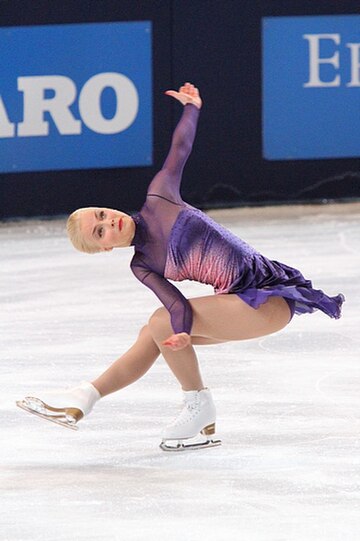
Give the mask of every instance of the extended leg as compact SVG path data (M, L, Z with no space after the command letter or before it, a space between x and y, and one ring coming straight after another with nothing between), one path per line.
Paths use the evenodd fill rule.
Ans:
M151 335L148 326L144 326L141 330L137 339L133 346L110 366L106 371L95 380L92 383L99 392L102 397L119 390L134 382L145 374L150 368L158 357L160 352Z
M159 354L159 350L153 340L147 326L141 330L136 343L122 356L116 361L98 378L92 383L84 382L80 386L66 390L42 392L26 396L24 400L16 402L19 407L31 413L68 428L77 429L76 423L86 415L90 413L94 405L100 397L118 390L132 383L141 377L153 364Z

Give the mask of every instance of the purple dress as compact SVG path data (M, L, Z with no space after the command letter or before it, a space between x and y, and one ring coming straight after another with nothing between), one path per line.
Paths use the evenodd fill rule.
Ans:
M133 241L135 252L131 264L132 271L140 281L152 290L169 312L174 333L186 332L190 335L192 324L192 310L189 302L170 281L192 280L213 286L216 294L236 293L239 297L253 308L257 308L271 296L282 296L297 314L310 313L319 309L332 318L339 318L344 298L341 294L335 297L329 297L320 290L313 289L311 281L305 279L298 270L281 263L267 259L245 242L201 212L183 201L180 194L180 186L183 168L191 151L196 132L199 111L194 105L185 105L181 118L174 132L170 150L162 169L153 179L149 186L145 203L139 213L132 216L137 227Z

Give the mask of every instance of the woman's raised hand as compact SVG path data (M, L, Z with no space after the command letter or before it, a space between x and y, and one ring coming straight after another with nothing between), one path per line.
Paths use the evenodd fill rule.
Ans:
M202 101L199 92L198 88L188 82L181 86L178 92L173 90L169 90L164 93L178 100L184 105L189 104L194 104L199 110L202 106Z
M183 349L189 345L191 344L191 340L190 336L186 333L179 333L171 336L162 343L164 345L170 347L173 351L177 351Z

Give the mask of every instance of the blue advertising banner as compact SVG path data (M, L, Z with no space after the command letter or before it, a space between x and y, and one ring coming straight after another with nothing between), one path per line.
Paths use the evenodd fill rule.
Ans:
M265 159L277 160L360 157L360 15L335 15L331 16L268 17L263 19L263 153Z
M125 22L0 28L0 172L57 170L141 166L152 164L152 86L151 21Z

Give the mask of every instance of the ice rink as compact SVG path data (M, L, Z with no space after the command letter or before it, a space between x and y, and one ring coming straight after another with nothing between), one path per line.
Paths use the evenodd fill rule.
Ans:
M346 297L341 320L332 320L321 313L294 317L290 326L279 333L261 339L197 348L206 384L211 388L217 405L217 434L223 441L222 447L175 454L165 453L159 449L161 429L170 422L181 406L181 391L162 358L158 360L150 372L134 385L102 400L88 418L79 423L79 432L68 430L25 413L14 402L33 391L66 387L94 378L131 345L141 327L158 304L157 298L137 281L128 268L133 248L90 256L76 252L65 237L65 220L8 222L0 224L1 282L0 342L1 350L0 541L149 541L161 539L172 541L357 541L360 532L360 203L334 205L281 207L211 211L210 215L269 257L299 268L319 288L332 296L342 292ZM213 289L185 281L178 286L188 297L209 294Z

